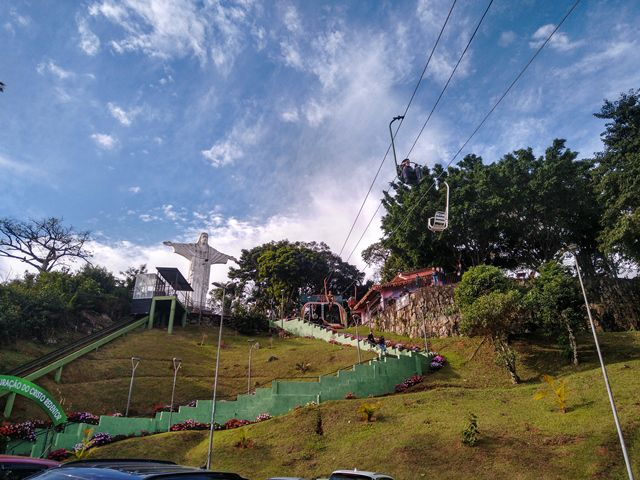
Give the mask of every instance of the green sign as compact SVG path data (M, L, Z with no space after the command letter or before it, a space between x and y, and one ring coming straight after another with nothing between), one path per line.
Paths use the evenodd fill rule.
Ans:
M19 377L4 375L0 375L0 391L9 391L25 397L37 403L48 415L51 419L54 425L58 425L66 422L67 418L62 408L51 395L47 391L35 384Z

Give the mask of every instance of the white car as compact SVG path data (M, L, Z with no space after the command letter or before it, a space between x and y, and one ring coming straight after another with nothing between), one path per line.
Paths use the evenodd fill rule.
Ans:
M329 478L329 480L395 480L390 476L382 473L366 471L360 471L356 469L352 470L342 470L334 471Z

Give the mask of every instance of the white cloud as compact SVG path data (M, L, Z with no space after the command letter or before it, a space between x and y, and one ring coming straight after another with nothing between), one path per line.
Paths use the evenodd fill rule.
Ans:
M558 30L551 39L548 44L549 47L558 51L564 52L572 50L582 45L582 41L571 42L567 34ZM529 44L532 49L536 49L540 47L557 26L553 24L546 24L537 29L532 36Z
M95 141L96 145L105 150L113 150L118 144L118 140L114 137L110 135L101 133L95 133L90 136Z
M286 65L298 69L303 69L304 65L303 64L301 55L296 45L295 45L289 41L284 41L280 42L281 53Z
M210 149L202 151L203 156L209 160L214 167L220 167L232 164L243 156L243 150L236 144L229 141L222 141L214 144Z
M300 17L296 8L292 5L288 5L285 9L283 16L283 21L287 30L293 33L299 33L302 29Z
M128 191L134 194L136 194L140 193L141 189L141 187L139 186L133 186L128 188Z
M224 73L228 73L236 57L244 47L250 25L247 19L247 12L254 7L250 2L228 4L220 2L193 2L189 0L176 0L169 2L162 0L125 0L117 3L111 0L100 0L90 5L88 11L91 16L103 18L121 28L122 36L108 42L117 53L134 52L141 52L152 57L164 59L194 56L204 65L210 60Z
M506 47L510 45L516 40L517 36L515 32L511 31L505 31L501 33L501 34L498 41L498 45L502 47Z
M107 106L110 113L118 122L124 126L130 126L137 115L141 112L141 108L136 108L126 111L122 108L112 102L108 102Z
M78 32L80 36L80 41L79 45L82 50L88 55L92 56L96 55L99 49L100 45L100 39L91 31L89 27L86 19L80 16L77 16L76 21L78 28Z
M9 172L14 175L27 176L39 176L43 173L37 169L29 165L22 162L17 161L7 157L0 154L0 171L4 170Z
M254 123L248 126L246 121L242 120L235 124L230 133L223 139L215 143L210 149L201 151L202 155L209 160L213 167L220 167L232 164L245 156L247 150L257 145L264 135L265 128L260 118Z
M294 123L298 122L299 118L298 110L295 107L288 110L283 111L281 114L281 118L286 122Z
M41 75L44 75L45 73L49 73L53 75L60 80L64 80L74 76L74 73L61 67L51 60L45 62L39 63L36 68L37 72Z

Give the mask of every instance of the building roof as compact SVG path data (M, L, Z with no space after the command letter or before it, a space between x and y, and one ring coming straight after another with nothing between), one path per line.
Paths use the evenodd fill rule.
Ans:
M177 268L169 267L157 267L156 269L163 279L176 291L194 291L189 283L180 272Z

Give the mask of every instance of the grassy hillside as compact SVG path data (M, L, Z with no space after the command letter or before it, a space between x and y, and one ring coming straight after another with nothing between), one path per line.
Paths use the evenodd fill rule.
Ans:
M210 397L215 363L215 350L218 329L210 327L188 327L176 330L172 336L159 329L134 332L64 367L61 384L55 384L51 375L36 382L57 396L67 411L87 410L97 414L123 412L126 406L131 370L131 355L143 358L137 370L130 414L135 415L151 415L154 404L169 404L173 372L171 360L175 356L183 360L183 368L179 371L176 392L176 402L183 403L193 399L205 399ZM226 329L223 335L224 347L221 352L221 368L218 394L220 398L234 399L237 393L246 393L249 346L257 341L261 347L253 351L252 372L252 385L268 386L273 379L309 377L315 379L320 375L351 365L357 361L355 349L333 345L313 339L295 338L246 337ZM31 403L17 396L14 419L42 417L42 412ZM311 365L308 371L302 373L295 365L300 362ZM374 356L370 353L364 353L366 359Z
M377 469L392 474L397 480L435 477L442 479L477 478L504 479L625 478L622 459L601 375L593 354L583 344L584 362L577 370L565 365L555 348L542 340L531 343L517 342L520 358L519 366L524 382L517 386L510 385L507 376L495 366L489 346L482 345L473 360L467 361L479 345L478 339L443 339L434 342L436 348L450 359L450 366L432 375L412 392L375 399L328 402L320 406L324 435L316 435L317 413L311 406L279 418L231 431L215 432L214 468L239 472L251 479L259 479L278 474L312 477L326 474L337 468ZM636 474L640 476L640 333L610 333L602 335L611 381ZM164 458L192 465L202 465L206 459L207 434L203 432L179 432L123 441L93 451L92 456ZM538 379L542 373L551 373L565 378L569 388L569 408L566 414L559 413L550 398L535 402L533 395L541 386ZM475 448L461 445L461 433L471 411L479 417L480 441ZM364 402L380 403L378 421L365 424L357 415L358 406ZM243 436L253 444L250 449L236 446Z

